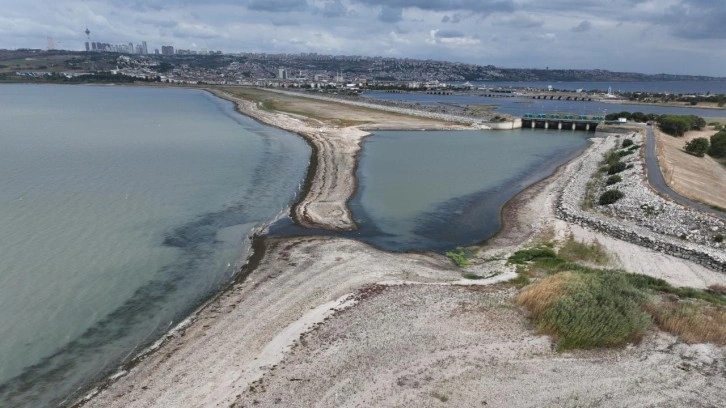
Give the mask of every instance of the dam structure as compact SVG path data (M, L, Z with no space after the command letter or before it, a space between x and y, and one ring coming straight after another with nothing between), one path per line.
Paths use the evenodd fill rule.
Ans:
M525 114L522 118L522 128L534 128L567 130L574 130L595 131L598 125L604 122L605 118L601 116L548 114Z

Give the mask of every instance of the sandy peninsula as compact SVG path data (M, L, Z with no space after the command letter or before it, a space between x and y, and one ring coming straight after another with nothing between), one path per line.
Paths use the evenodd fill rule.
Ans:
M102 383L77 405L93 407L231 407L274 406L297 407L409 406L578 407L582 406L647 407L721 406L726 392L726 348L707 344L685 344L675 337L652 329L641 343L619 350L555 352L550 338L539 334L512 301L518 289L505 282L517 275L505 261L507 255L546 235L556 241L572 235L579 240L600 243L611 255L610 266L664 278L674 285L704 287L714 283L726 284L726 276L689 261L631 244L557 218L555 209L562 192L585 161L600 159L602 141L595 141L583 155L517 196L503 209L504 230L477 250L478 261L463 271L439 254L391 254L350 239L310 237L258 240L250 266L228 290L209 302L157 344ZM333 230L354 228L345 204L354 190L355 155L365 131L355 126L334 131L293 114L265 111L255 103L239 98L240 111L266 123L303 134L315 145L318 164L309 186L310 192L295 209L300 224ZM479 280L462 279L464 272L486 277Z

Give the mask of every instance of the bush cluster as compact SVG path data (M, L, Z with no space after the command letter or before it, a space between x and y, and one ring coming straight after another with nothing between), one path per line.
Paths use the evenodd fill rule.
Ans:
M713 157L718 158L722 158L726 157L726 131L720 131L711 137L710 142L710 147L708 150L708 154Z
M622 177L621 176L616 174L616 175L610 175L606 181L606 185L610 185L618 183L618 182L622 181Z
M707 125L703 118L693 115L662 115L659 119L659 126L662 131L673 136L681 137L689 130L699 130Z
M634 143L632 139L624 139L622 142L621 148L625 148L633 145Z
M609 175L613 175L619 173L623 171L627 168L627 165L623 162L616 162L608 167L608 173Z
M704 157L708 151L710 146L710 143L708 139L703 137L699 137L685 143L684 150L687 152L698 157Z
M619 190L615 189L605 191L600 197L599 202L600 205L607 205L612 204L624 197L624 193Z

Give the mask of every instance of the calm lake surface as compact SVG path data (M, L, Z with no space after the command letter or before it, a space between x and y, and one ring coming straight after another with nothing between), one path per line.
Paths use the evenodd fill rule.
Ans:
M296 196L306 172L311 150L300 137L262 125L235 112L232 104L201 91L120 87L37 85L0 85L0 274L0 406L54 406L90 380L115 368L120 360L134 354L185 318L194 308L229 282L247 255L249 234L287 211Z
M567 131L522 129L510 131L452 131L401 132L397 131L377 132L365 142L358 172L359 190L349 205L360 229L350 235L383 248L396 251L419 249L444 250L481 241L494 235L500 228L499 212L505 203L524 188L550 175L557 167L573 158L585 148L592 133Z
M621 82L582 82L578 81L560 82L532 81L510 82L482 81L476 81L472 83L474 86L491 88L502 87L522 87L540 89L546 89L549 85L555 89L575 91L573 90L582 89L586 91L598 91L605 92L610 88L615 92L651 92L681 94L704 94L708 92L712 94L726 94L726 80L716 80L712 81L643 81Z
M492 105L496 108L496 112L517 116L522 116L528 113L534 114L567 113L578 115L604 115L608 113L625 111L662 114L695 115L706 118L717 117L726 117L726 110L682 107L668 107L589 101L539 100L521 97L486 97L476 93L463 95L433 95L422 93L389 93L377 91L361 94L365 98L369 98L410 103L418 103L422 105L442 105L446 108L446 104Z

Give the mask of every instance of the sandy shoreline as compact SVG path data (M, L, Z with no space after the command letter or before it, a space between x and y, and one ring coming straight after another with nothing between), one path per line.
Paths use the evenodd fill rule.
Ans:
M714 346L681 344L674 337L652 332L642 344L619 351L554 353L549 338L535 334L531 325L511 304L514 289L497 283L515 275L501 257L548 233L556 240L571 234L578 240L601 242L613 255L612 266L652 275L668 271L670 283L704 286L701 266L614 239L555 218L554 206L568 174L594 150L595 142L582 155L515 196L502 210L502 229L479 250L479 261L464 271L454 267L447 258L434 254L392 254L349 239L309 237L278 239L258 238L245 272L229 288L194 313L182 327L170 333L158 349L128 364L116 377L101 384L98 395L78 405L105 407L191 406L445 406L582 406L653 406L718 405L726 389L726 351ZM355 160L332 159L324 155L345 156L355 159L365 131L332 133L341 143L323 139L320 131L296 118L281 118L233 98L242 112L271 125L298 132L311 141L319 158L309 178L310 189L294 211L302 225L342 230L355 227L345 206L354 185ZM493 278L476 281L461 280L463 271Z

